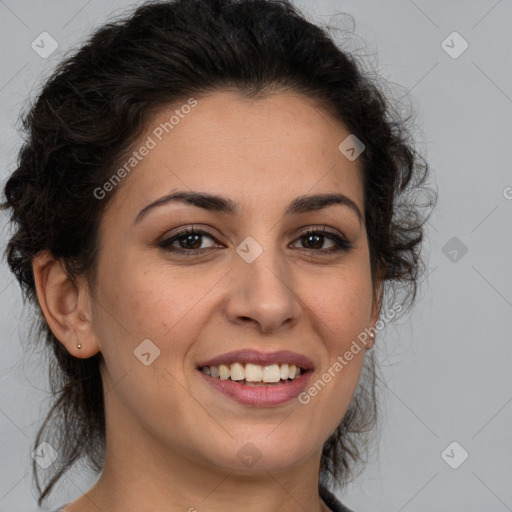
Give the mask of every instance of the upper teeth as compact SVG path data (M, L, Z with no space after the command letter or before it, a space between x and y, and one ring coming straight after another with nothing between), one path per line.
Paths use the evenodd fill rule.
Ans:
M240 363L234 363L230 365L208 366L202 367L202 371L206 374L224 380L230 379L234 381L238 381L245 380L249 382L269 382L267 383L277 382L280 380L293 379L299 376L301 372L301 368L293 364L290 365L286 364L275 364L264 366L248 363L244 365Z

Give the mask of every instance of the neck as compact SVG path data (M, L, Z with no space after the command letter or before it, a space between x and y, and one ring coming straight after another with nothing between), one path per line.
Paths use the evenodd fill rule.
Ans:
M193 460L186 446L176 447L163 446L141 429L133 425L112 429L107 419L107 447L103 471L98 481L86 494L66 507L63 512L96 512L103 509L112 512L147 512L157 510L164 512L225 512L230 511L259 512L263 510L270 512L328 512L329 510L318 494L318 479L321 450L292 468L241 472L219 467L205 461Z

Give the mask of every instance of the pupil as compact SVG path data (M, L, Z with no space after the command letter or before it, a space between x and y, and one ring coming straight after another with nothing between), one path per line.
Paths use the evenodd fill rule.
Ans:
M191 244L192 246L195 238L196 243L199 239L200 235L194 234L190 234L181 239L181 240L185 240L185 244L181 244L183 248L194 248L192 249L199 248L195 246L191 247Z
M316 244L314 241L312 245L317 245L321 238L320 236L316 235L308 235L307 237L308 243L309 245L309 241L316 239ZM317 248L321 248L321 245L323 244L320 243L320 247L314 247Z

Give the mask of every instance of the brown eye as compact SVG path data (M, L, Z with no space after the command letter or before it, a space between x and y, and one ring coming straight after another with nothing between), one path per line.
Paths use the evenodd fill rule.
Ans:
M301 249L305 249L310 250L316 253L330 253L349 250L353 246L346 239L336 234L323 229L322 230L316 229L311 229L301 235L298 240L301 240ZM331 246L330 248L325 249L326 240L330 242Z
M214 237L209 233L207 231L194 229L185 229L174 235L159 242L158 246L171 252L181 252L185 254L195 254L202 251L204 249L209 249L213 247L202 247L205 238L215 241Z

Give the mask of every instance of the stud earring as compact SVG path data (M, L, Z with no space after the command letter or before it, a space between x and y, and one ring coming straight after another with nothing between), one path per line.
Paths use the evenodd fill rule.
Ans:
M79 342L79 344L77 344L77 348L80 349L82 348L82 346Z

